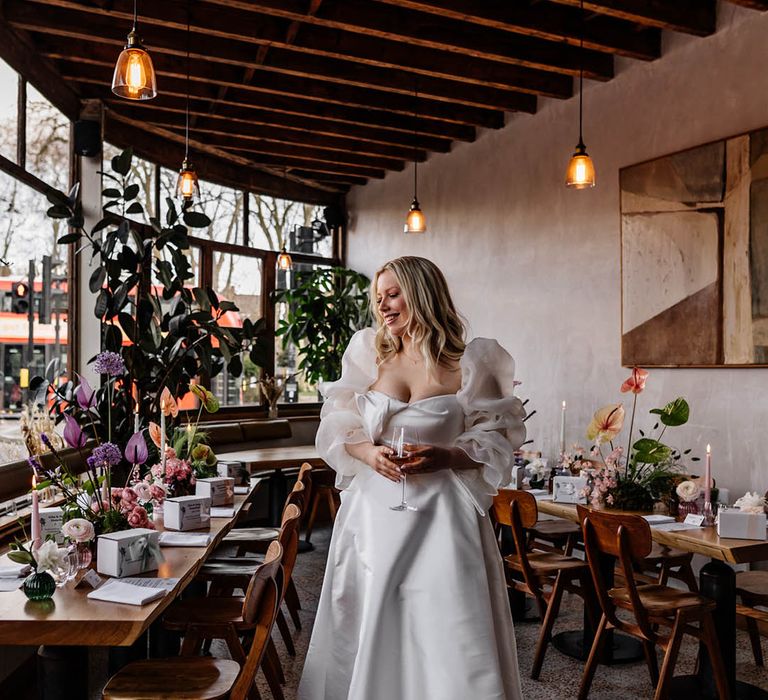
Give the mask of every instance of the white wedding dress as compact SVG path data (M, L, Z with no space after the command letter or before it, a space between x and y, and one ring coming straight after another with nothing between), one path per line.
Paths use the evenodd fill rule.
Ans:
M521 700L515 640L502 563L487 512L498 487L509 481L514 451L524 440L523 405L513 394L514 361L494 340L477 339L469 343L461 360L462 386L456 395L441 395L406 403L369 388L378 378L373 329L357 332L344 353L342 379L325 387L326 401L316 442L320 455L338 472L337 485L342 491L342 504L335 523L321 596L298 694L299 700ZM401 488L347 453L344 445L368 441L390 444L394 427L418 430L420 443L459 447L483 467L469 470L444 470L407 478L407 499L418 511L394 511L389 508L401 501Z

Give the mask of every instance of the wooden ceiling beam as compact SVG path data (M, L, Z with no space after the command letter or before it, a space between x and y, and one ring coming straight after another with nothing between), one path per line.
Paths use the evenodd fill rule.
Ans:
M403 94L371 88L337 84L320 79L314 80L266 71L258 73L252 84L242 84L236 68L197 60L192 64L191 91L193 95L200 89L219 88L222 84L240 90L240 96L252 91L268 95L275 94L292 98L296 95L323 103L339 104L351 107L386 111L414 117L414 98L412 94ZM497 109L432 100L420 95L418 115L459 124L481 126L489 128L502 128L505 116ZM77 55L77 64L101 66L105 82L111 84L115 47L107 44L68 37L68 53L61 47L55 50L46 49L46 55L71 61ZM183 59L153 52L155 67L161 79L186 80L186 65ZM519 94L517 101L518 111L535 112L536 100L533 96ZM49 46L58 42L49 38Z
M366 178L349 175L345 175L331 174L307 170L292 168L291 171L295 176L315 180L319 182L324 182L333 185L364 185L368 182Z
M385 8L374 3L325 2L317 12L309 15L304 14L304 0L204 0L207 4L237 8L243 11L260 13L305 23L403 43L407 46L417 46L445 51L461 55L577 76L579 64L583 65L586 77L597 80L607 80L613 76L613 58L608 54L588 49L582 53L575 47L558 42L508 33L497 29L478 26L468 33L466 22L395 7Z
M276 155L292 155L324 162L336 162L349 165L379 168L399 171L404 169L405 159L398 159L377 155L362 154L352 151L325 148L297 143L291 143L263 138L251 137L221 129L209 129L202 132L198 131L194 136L195 140L209 144L215 147L234 147L248 149L252 152L264 153ZM177 120L166 119L161 121L153 121L148 123L175 133L183 137L185 125ZM193 140L192 134L189 140Z
M225 153L215 153L210 149L206 152L199 149L195 155L195 163L202 178L220 184L261 194L310 203L325 204L339 204L341 198L334 190L318 183L314 186L259 169L257 164L245 158L236 158ZM107 141L120 148L132 146L136 155L176 171L184 156L184 141L159 130L155 130L120 119L113 115L105 114L104 134Z
M583 6L585 12L593 12L605 16L637 23L646 26L700 36L706 36L714 33L716 26L716 0L675 0L671 2L650 2L646 0L584 0ZM558 4L579 7L581 0L550 0Z
M752 9L759 11L768 11L768 0L727 0L732 4L733 4Z
M33 85L58 109L68 118L73 121L79 119L81 107L80 97L64 80L51 61L41 56L26 33L15 31L7 23L0 21L0 57L13 69Z
M213 60L219 59L252 68L263 67L308 75L321 70L324 74L355 83L408 87L419 86L419 91L429 95L432 89L443 95L441 81L487 90L510 91L567 99L572 93L572 82L569 76L411 45L315 26L286 42L286 24L284 20L221 6L212 11L210 7L194 3L190 9L193 54ZM111 14L100 8L82 5L74 0L7 0L9 21L20 26L70 29L83 24L83 14L88 12L88 28L92 34L122 37L125 33L115 18L129 20L133 11L132 0L116 0ZM174 50L186 46L186 0L165 0L143 8L140 26L141 35L147 46ZM269 55L262 65L253 59L254 45L269 45Z
M253 162L268 167L272 167L278 172L282 173L284 168L305 170L332 175L349 175L371 179L383 179L387 173L387 169L371 167L354 166L333 162L319 161L293 156L278 156L271 154L255 152L247 148L236 147L223 147L223 150L234 155L244 154Z
M209 109L210 103L202 100L191 99L188 114L197 118L195 126L190 122L190 132L224 128L233 133L262 137L279 136L278 140L306 142L307 135L314 141L328 136L356 152L378 154L367 150L369 143L379 147L391 146L402 150L403 154L413 154L415 148L420 154L425 151L448 152L451 147L451 140L444 138L437 138L392 131L382 130L314 118L310 116L289 115L267 110L249 109L234 109L221 104L214 114ZM167 88L154 100L129 104L119 98L101 93L105 103L116 112L138 119L144 118L148 121L161 121L170 115L183 124L186 111L186 101L184 96L175 96L168 94Z
M506 0L425 0L374 0L378 3L424 12L443 17L523 35L564 42L573 46L578 46L581 38L581 19L579 10L547 3L545 11L540 3L529 3ZM611 17L591 16L584 23L584 47L642 60L652 60L661 56L661 31L654 28L643 28L631 23Z
M259 122L262 117L270 123L291 124L303 124L305 120L313 120L319 133L333 133L389 143L397 143L442 152L444 142L450 143L455 140L471 142L476 137L473 127L441 121L396 114L382 110L362 109L272 94L265 94L252 91L239 91L231 88L219 103L217 113L234 119ZM117 100L104 82L104 72L94 65L71 61L67 63L59 62L63 76L78 84L80 92L84 98L97 98L108 102ZM186 94L184 81L167 77L163 82L161 94L148 105L183 105ZM213 88L206 90L204 85L197 83L191 102L191 113L208 114L216 96ZM418 137L413 141L414 133Z

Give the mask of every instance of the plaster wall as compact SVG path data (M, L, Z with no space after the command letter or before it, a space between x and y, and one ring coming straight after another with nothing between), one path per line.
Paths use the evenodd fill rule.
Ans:
M451 153L431 156L419 169L419 197L430 228L425 236L404 236L401 228L412 194L412 168L356 188L349 195L350 224L348 266L370 275L389 258L410 254L432 258L445 272L458 306L469 323L470 336L495 336L516 358L520 393L537 412L528 423L529 438L550 458L557 453L561 400L567 400L567 443L581 439L593 412L605 403L630 400L618 390L628 371L620 365L620 233L618 172L624 166L756 128L768 126L768 15L725 4L719 5L718 32L705 39L665 33L662 58L651 63L617 60L615 79L605 84L585 82L585 141L597 167L597 188L573 192L564 187L565 166L577 140L578 100L541 100L538 114L509 117L505 129L482 131L474 143L455 145ZM682 394L692 405L691 423L668 434L669 442L703 455L707 443L712 443L714 478L740 495L746 489L768 490L768 369L654 369L638 402L639 428L651 428L648 410Z

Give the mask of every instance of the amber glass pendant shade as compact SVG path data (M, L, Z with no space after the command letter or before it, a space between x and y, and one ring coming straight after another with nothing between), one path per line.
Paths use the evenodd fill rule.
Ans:
M573 189L584 189L594 187L596 183L595 176L595 169L591 157L587 154L585 146L581 141L570 160L566 175L566 186Z
M404 233L411 234L418 234L426 232L427 229L425 216L421 210L418 200L414 198L407 216L406 222L404 228Z
M198 200L200 196L198 177L193 165L185 158L179 173L177 181L177 196L186 201Z
M132 100L149 100L157 95L156 76L151 58L142 45L134 29L128 34L128 41L124 49L120 54L116 64L112 82L112 92L121 97Z
M278 269L283 271L287 271L291 270L293 266L292 259L290 255L286 250L285 244L283 245L280 253L277 258L277 265Z

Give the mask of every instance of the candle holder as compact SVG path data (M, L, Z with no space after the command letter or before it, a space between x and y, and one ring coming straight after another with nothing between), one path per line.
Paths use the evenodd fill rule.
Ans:
M715 525L715 518L713 508L713 504L709 501L705 501L703 507L703 512L704 518L703 525L706 527L711 527Z

